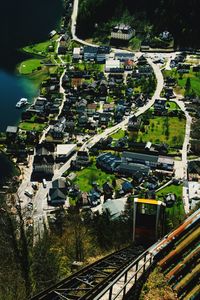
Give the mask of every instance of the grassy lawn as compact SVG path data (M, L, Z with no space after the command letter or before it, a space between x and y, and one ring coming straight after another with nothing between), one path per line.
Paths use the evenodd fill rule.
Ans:
M79 187L81 191L88 192L92 189L92 183L94 182L98 183L100 187L106 182L112 182L112 178L113 179L116 177L113 175L109 174L102 171L96 167L95 163L92 164L92 165L80 171L76 172L77 178L76 176L75 182Z
M149 141L153 143L165 143L172 147L177 146L181 147L183 143L184 139L185 131L185 124L186 122L184 118L180 121L178 117L169 117L165 116L161 117L157 116L156 117L149 119L149 125L145 125L145 129L144 127L145 132L140 131L138 132L137 141L140 142L147 142ZM169 128L167 133L167 122L168 124L168 128Z
M189 79L190 77L191 86L191 90L195 90L194 91L199 97L200 95L200 72L197 73L193 72L190 69L190 72L182 75L181 77L175 69L172 70L165 70L163 73L164 77L165 77L169 76L177 79L178 85L175 89L178 93L184 94L185 90L185 85L188 77Z
M47 72L43 69L43 70L35 72L32 74L26 76L32 81L35 86L35 87L39 88L41 84L44 80L48 79L49 76Z
M182 198L182 187L183 189L182 185L174 185L172 184L164 188L156 193L156 199L159 200L163 200L163 196L164 196L169 193L171 193L175 194L177 198Z
M179 106L174 102L172 101L168 101L167 104L169 106L168 111L176 110L180 110Z
M113 103L114 102L114 98L113 97L109 95L108 97L107 95L106 102L107 103Z
M57 74L58 70L59 71L57 66L48 67L43 65L42 65L40 70L37 70L37 69L33 71L30 67L31 62L26 65L26 67L21 67L28 61L25 61L21 63L21 64L18 68L19 73L31 80L33 84L34 84L36 88L39 88L41 83L46 80L48 79L50 74ZM26 68L26 71L30 71L31 72L23 73Z
M121 129L115 133L111 135L112 138L118 140L124 137L125 131Z
M177 216L177 219L181 220L184 218L185 214L184 208L182 200L182 185L173 185L173 184L164 188L156 193L156 199L159 200L163 201L163 197L169 193L172 193L176 195L177 200L175 204L171 207L170 208L166 208L166 214L169 219L174 220Z
M181 88L184 88L188 77L190 77L191 83L191 89L194 90L195 93L199 96L200 96L200 74L198 75L193 74L195 73L191 73L187 74L184 74L182 79L180 79L179 78L178 83Z
M39 59L29 59L24 61L19 65L19 70L20 74L24 75L34 73L32 72L39 70L37 69L42 67L41 62L41 60Z
M53 47L55 42L53 42L49 40L41 43L35 44L34 44L24 47L23 50L29 53L42 55L46 55L48 52L48 47L52 45Z
M30 131L34 130L35 131L39 131L39 132L43 131L43 130L46 126L46 124L33 123L27 122L22 122L19 124L19 128L23 130Z
M81 71L85 70L90 71L102 72L104 69L104 64L99 64L91 63L81 62L83 63L78 63L74 64L74 67L79 70Z

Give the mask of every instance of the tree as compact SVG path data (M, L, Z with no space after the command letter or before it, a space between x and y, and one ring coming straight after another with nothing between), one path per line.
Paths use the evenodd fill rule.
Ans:
M59 266L58 261L58 257L56 253L53 249L53 244L51 239L47 231L45 230L43 237L40 239L34 247L33 252L32 267L31 267L33 282L33 289L34 293L36 293L46 288L47 288L57 282L59 278L58 275Z
M26 285L23 276L20 261L20 255L17 242L16 235L16 231L17 227L7 210L5 206L1 204L4 202L4 199L0 199L1 203L0 214L0 264L1 268L0 277L0 299L6 299L10 300L14 299L19 300L24 300L31 296L27 294Z
M117 182L116 184L116 179L114 177L112 180L112 184L113 188L116 188Z
M191 81L189 77L188 77L186 81L185 88L186 92L189 92L191 88Z

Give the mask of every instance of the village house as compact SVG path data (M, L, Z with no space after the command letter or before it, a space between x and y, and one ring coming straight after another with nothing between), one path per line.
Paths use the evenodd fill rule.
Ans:
M113 112L115 109L115 104L113 103L107 103L103 104L103 111L106 112Z
M122 155L122 162L127 164L134 163L145 165L151 168L156 168L158 164L158 156L154 156L152 155L139 153L129 152L123 152Z
M120 60L116 59L110 59L106 60L105 68L105 72L120 72L118 71L122 72L122 70Z
M84 46L83 53L84 62L85 61L95 61L98 51L98 47L86 46Z
M77 145L75 144L60 144L58 145L57 145L55 154L56 156L56 162L66 162L72 154L74 154L77 148Z
M101 113L99 115L99 125L102 126L102 125L104 126L108 126L108 124L111 119L111 113L105 112Z
M105 63L106 60L109 55L110 51L110 47L108 46L102 46L98 47L98 49L96 57L96 62L99 63Z
M103 188L104 200L105 202L107 199L111 199L113 195L113 191L114 189L110 183L109 182L105 182L102 187Z
M73 50L73 60L76 60L74 61L82 59L82 55L83 49L80 47L75 47Z
M67 194L67 192L66 179L61 177L61 178L58 179L52 182L52 188L50 188L47 198L48 200L48 204L51 205L55 206L60 205L64 205L66 200Z
M121 158L110 153L103 153L98 156L96 160L97 166L101 167L104 170L110 172L114 172L121 162Z
M158 99L156 99L154 105L154 114L162 115L166 113L167 113L168 109L167 110L166 100Z
M85 99L81 99L80 101L76 103L76 109L77 113L84 113L86 111L87 105L87 100Z
M141 124L141 117L138 117L138 118L135 116L131 117L130 117L128 121L128 131L132 131L137 133L140 128Z
M119 61L124 63L126 61L130 61L128 60L133 61L134 61L134 54L130 52L116 52L114 58L117 60L121 60Z
M18 127L16 126L7 126L6 133L6 137L8 141L14 141L16 139L18 132Z
M127 60L125 60L124 65L124 69L127 71L132 71L133 69L134 64L133 60L129 59Z
M80 166L85 166L89 165L90 161L90 159L89 155L87 151L78 151L77 154L76 160L76 164Z
M139 183L143 178L143 177L148 175L150 171L150 167L142 164L130 162L128 161L123 161L123 157L122 159L122 163L119 166L116 171L117 171L121 174L125 176L130 176L133 178L135 177Z
M89 121L89 119L86 113L83 114L83 113L79 115L78 122L78 126L82 127L80 128L84 127L84 129L87 125Z
M127 41L131 39L135 34L135 30L131 28L131 26L123 24L119 24L112 28L111 34L111 38L114 39L125 40Z
M86 111L88 116L93 116L96 112L97 108L97 104L95 103L91 103L87 105L87 107Z
M44 178L53 176L54 172L54 145L48 146L42 145L44 144L40 144L36 146L34 159L33 162L33 172L34 176L44 177L46 177Z

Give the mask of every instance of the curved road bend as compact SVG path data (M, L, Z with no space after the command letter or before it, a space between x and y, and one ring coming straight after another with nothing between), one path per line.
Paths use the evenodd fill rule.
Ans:
M157 81L157 85L156 90L152 98L145 106L140 108L135 115L138 116L142 114L150 108L154 103L157 98L160 98L160 94L162 90L164 85L164 81L161 70L160 70L159 66L153 63L151 58L149 57L148 62L152 67L154 71ZM106 137L114 132L119 130L123 126L127 125L129 117L124 120L111 128L106 129L102 134L96 135L87 141L81 148L82 150L86 148L90 149L90 148L102 138L106 138ZM38 209L36 213L36 221L39 216L43 215L44 211L47 207L46 194L48 193L50 186L49 181L45 189L41 186L36 195L35 199L36 207L38 203ZM72 38L78 42L86 45L93 46L98 46L86 42L80 39L76 35L76 22L78 11L78 6L79 2L78 0L74 0L73 11L71 18L72 23L71 28ZM53 179L54 180L60 177L66 171L70 168L70 164L71 160L75 159L76 155L74 155L71 159L58 170L56 170ZM61 81L60 82L60 90L65 91L62 90ZM115 49L115 51L120 51L119 49ZM64 77L64 71L62 75ZM38 223L42 225L41 222Z
M157 86L153 96L151 100L144 106L139 108L135 115L136 116L138 116L142 114L148 110L154 103L157 98L159 98L164 85L164 81L161 70L160 70L159 66L153 63L151 59L148 59L148 62L152 67L154 71L156 78L157 82ZM103 133L99 134L96 135L89 139L81 148L81 150L88 149L89 149L96 144L99 140L103 138L104 139L111 134L117 131L128 124L129 117L126 117L123 121L116 125L110 128L107 128ZM58 170L56 170L53 180L59 178L63 173L69 169L71 160L73 160L74 159L76 155L75 155Z

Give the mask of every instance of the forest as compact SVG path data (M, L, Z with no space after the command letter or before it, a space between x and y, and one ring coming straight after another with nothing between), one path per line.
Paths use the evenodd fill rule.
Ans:
M4 197L0 196L0 201L1 205L0 210L0 300L14 300L23 300L27 299L70 275L72 271L72 263L75 261L82 261L84 266L89 263L129 244L131 240L132 220L130 216L132 215L129 208L124 215L117 219L112 220L108 211L101 215L96 214L93 218L86 212L79 213L79 207L70 207L67 212L61 207L57 208L54 215L54 223L51 223L49 229L45 229L44 234L35 240L33 233L33 228L32 223L25 219L25 212L21 209L20 205L16 205L16 212L13 207L11 211L5 201L13 202L14 198L14 194L8 194Z
M135 29L140 31L141 29L145 31L146 26L152 26L152 30L154 34L167 30L173 34L175 41L177 47L187 47L200 48L200 42L199 38L200 32L200 21L199 17L200 9L199 1L197 0L184 1L180 0L153 0L155 1L142 0L138 1L134 0L80 0L79 7L79 13L77 25L78 25L78 34L84 38L92 36L96 28L101 24L103 24L111 20L120 20L124 14L132 17L132 24L136 24Z

